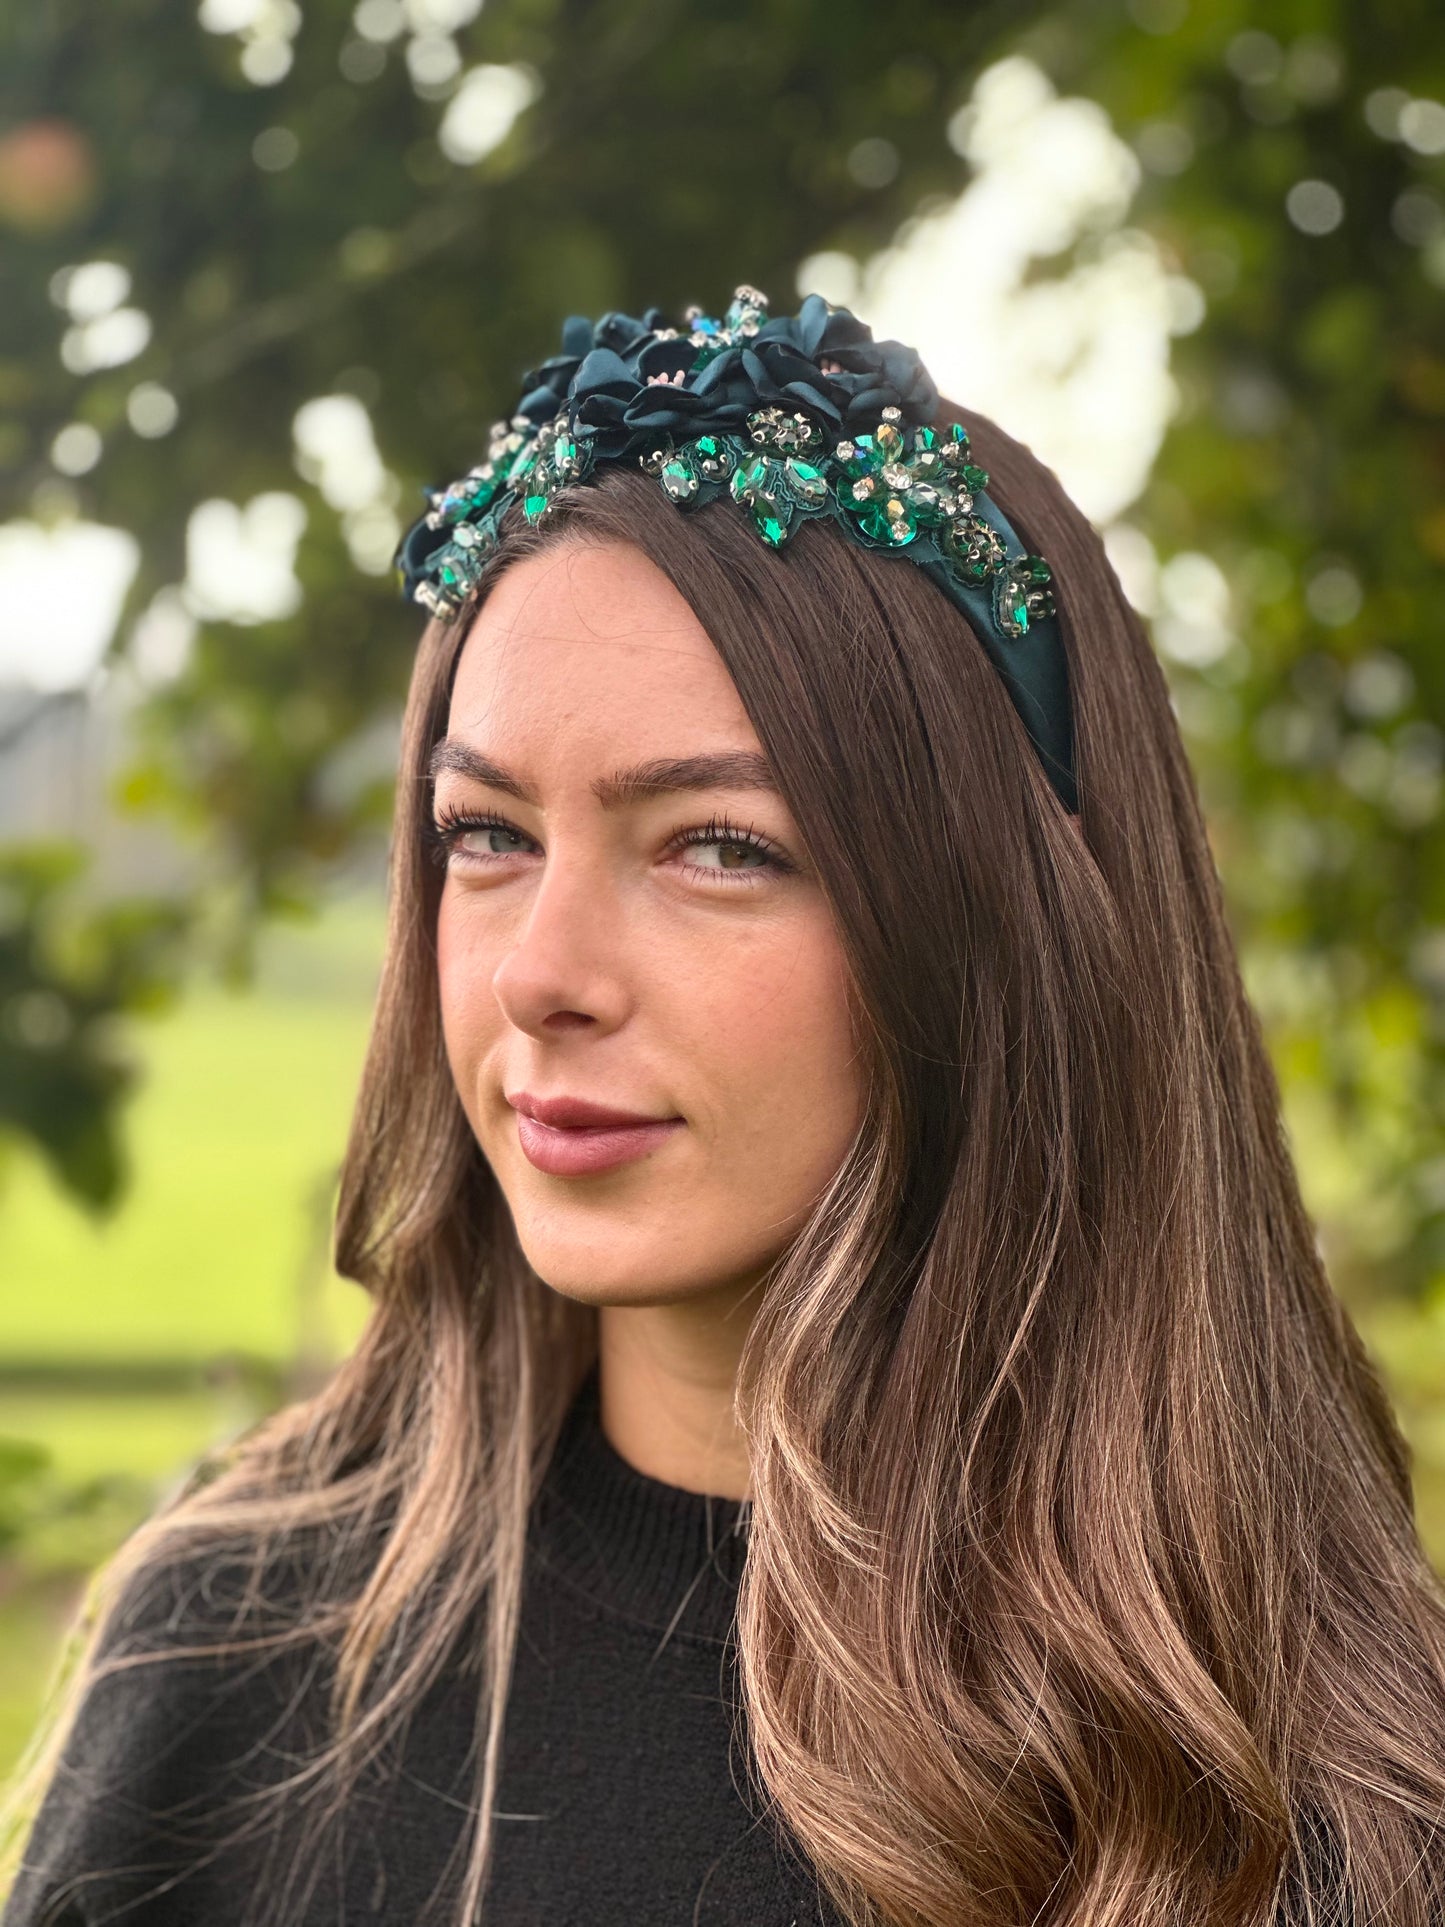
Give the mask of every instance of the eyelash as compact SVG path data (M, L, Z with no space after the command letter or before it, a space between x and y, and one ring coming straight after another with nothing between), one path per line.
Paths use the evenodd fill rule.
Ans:
M783 874L795 868L766 838L752 829L740 830L728 817L714 814L706 824L672 837L668 849L719 843L729 844L761 853L767 860L765 864L743 871L724 871L693 864L684 867L728 883L752 884L771 870ZM497 829L526 841L532 840L496 812L465 812L444 805L425 826L426 838L433 858L444 869L449 865L459 836L473 830ZM480 856L472 852L462 860L486 864L506 862L506 857L495 852Z

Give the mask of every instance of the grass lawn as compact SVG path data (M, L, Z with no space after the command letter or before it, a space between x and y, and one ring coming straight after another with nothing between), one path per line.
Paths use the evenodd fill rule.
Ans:
M350 1344L366 1312L364 1293L331 1273L328 1248L332 1192L364 1052L382 943L383 907L376 897L336 902L314 925L275 927L264 940L257 986L248 993L198 986L170 1015L132 1031L146 1071L127 1118L135 1177L120 1208L109 1220L94 1222L59 1191L38 1158L19 1150L5 1164L0 1202L0 1361L12 1374L0 1414L0 1434L46 1447L56 1489L109 1482L87 1517L56 1517L27 1537L22 1556L0 1565L0 1776L10 1768L33 1722L64 1626L79 1600L84 1568L105 1554L203 1453L257 1416L243 1387L225 1378L158 1393L15 1389L17 1366L160 1361L201 1364L239 1351L284 1365L299 1352L337 1356Z
M381 906L363 901L338 904L316 926L274 930L267 941L263 976L252 994L199 987L170 1015L133 1033L147 1070L127 1120L135 1176L119 1211L97 1223L61 1195L38 1160L23 1152L11 1159L0 1196L0 1358L206 1359L237 1349L284 1361L323 1323L338 1345L355 1329L362 1304L356 1287L325 1282L331 1196L362 1061L381 942Z

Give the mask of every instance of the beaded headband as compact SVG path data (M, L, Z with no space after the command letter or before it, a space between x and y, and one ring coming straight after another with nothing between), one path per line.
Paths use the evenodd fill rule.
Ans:
M525 376L516 412L492 425L487 457L446 488L426 487L427 511L404 536L394 560L403 595L446 621L459 615L498 548L501 518L518 501L529 524L545 516L566 489L585 483L603 462L627 462L656 477L668 503L689 510L728 496L764 542L780 550L804 521L827 518L861 546L893 551L918 564L964 614L1001 677L1064 808L1077 811L1067 673L1047 562L1026 549L997 505L987 497L988 474L974 463L963 424L934 424L939 393L915 352L894 341L875 342L864 322L810 294L796 316L768 318L766 297L743 285L720 321L690 307L679 330L653 307L640 319L613 312L595 323L573 315L563 324L562 351Z

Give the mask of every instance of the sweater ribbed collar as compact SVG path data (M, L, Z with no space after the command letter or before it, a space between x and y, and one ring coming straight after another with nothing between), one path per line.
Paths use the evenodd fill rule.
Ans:
M606 1610L658 1631L723 1643L733 1626L752 1502L690 1491L647 1476L622 1458L601 1429L599 1372L595 1362L572 1403L535 1507L531 1527L531 1549L536 1559Z

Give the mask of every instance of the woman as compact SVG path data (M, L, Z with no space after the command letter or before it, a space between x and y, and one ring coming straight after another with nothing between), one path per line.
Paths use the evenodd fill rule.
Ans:
M271 1418L129 1543L116 1565L3 1923L416 1921L694 1927L1023 1927L1439 1923L1445 1898L1445 1612L1415 1532L1407 1456L1382 1389L1321 1270L1162 675L1093 533L1049 472L989 422L941 402L916 357L814 297L787 318L744 288L724 318L573 320L479 466L431 502L401 552L407 590L429 607L403 726L386 965L340 1191L336 1263L375 1299L360 1345L320 1394Z

